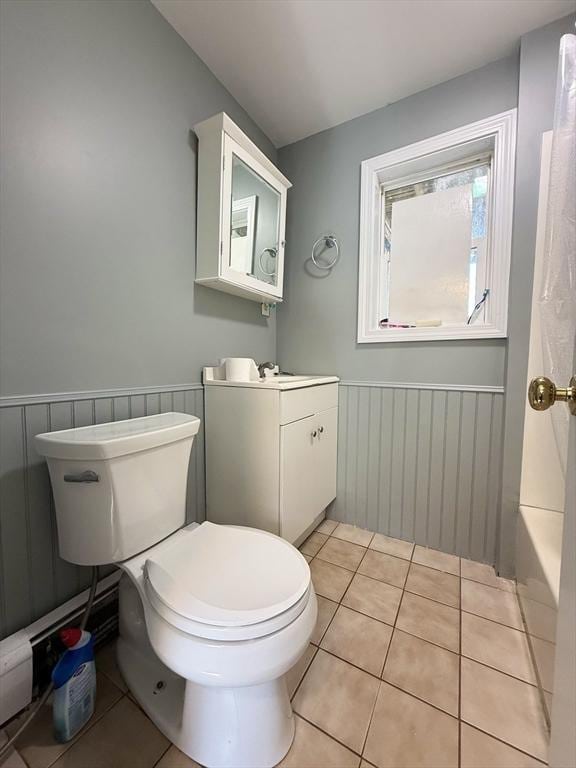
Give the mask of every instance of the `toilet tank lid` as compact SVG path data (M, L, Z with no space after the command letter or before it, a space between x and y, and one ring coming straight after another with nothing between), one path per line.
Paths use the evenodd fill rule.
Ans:
M45 457L73 460L104 460L149 449L182 440L193 436L199 431L200 419L194 415L172 412L96 425L40 434L35 436L36 450Z

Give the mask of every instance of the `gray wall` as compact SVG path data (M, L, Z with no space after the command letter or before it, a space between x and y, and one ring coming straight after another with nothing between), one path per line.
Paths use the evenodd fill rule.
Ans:
M517 56L487 66L279 150L279 164L294 186L290 193L288 209L285 301L278 313L278 356L285 370L331 373L354 380L439 383L501 386L504 382L505 344L504 340L439 342L400 344L356 344L360 165L362 160L514 107L517 103L518 73ZM309 275L311 246L318 236L327 232L334 232L341 239L342 253L340 264L327 276L320 279Z
M524 398L527 384L528 348L531 309L542 133L552 128L560 36L574 32L574 16L565 18L525 35L521 42L514 222L509 302L510 308L506 387L502 512L500 558L503 571L510 571L509 564L513 562L516 522L519 501L525 405Z
M174 386L200 381L201 367L227 355L252 356L263 361L276 357L275 319L263 320L258 304L195 285L196 148L191 126L225 109L273 160L276 150L206 67L147 0L1 1L2 171L0 245L0 432L0 636L17 630L86 586L87 571L63 562L58 555L54 514L45 465L32 449L34 433L175 408L203 416L202 392L174 390ZM203 445L201 435L195 444L190 480L189 519L204 519ZM110 398L94 394L94 390L131 388ZM71 393L63 402L50 393ZM128 396L136 388L149 394ZM49 393L38 401L28 395ZM6 396L25 396L15 403ZM160 395L155 387L167 385Z
M332 373L363 386L341 386L340 405L338 497L329 514L335 518L493 564L497 558L501 461L506 340L371 344L356 344L360 163L364 159L517 106L518 60L514 55L342 125L279 150L280 167L294 185L288 207L286 302L280 307L278 321L278 356L285 370ZM342 258L331 274L321 278L313 276L309 261L310 246L321 233L333 232L341 239ZM380 388L382 382L397 382L396 388Z
M199 381L201 367L229 354L267 360L275 357L275 321L261 318L259 304L194 285L195 263L196 149L190 129L196 123L224 109L275 160L274 147L182 39L147 0L2 0L2 169L0 339L1 351L0 395L75 391Z

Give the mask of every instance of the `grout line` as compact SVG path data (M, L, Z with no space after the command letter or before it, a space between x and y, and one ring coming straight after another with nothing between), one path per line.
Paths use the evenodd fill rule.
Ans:
M289 697L291 704L296 696L317 654L320 647L310 642L308 648L311 644L314 650L314 651L309 661L304 670L300 679L293 692Z
M465 654L461 654L462 658L482 666L486 668L499 673L507 677L535 688L539 687L537 684L528 682L524 679L498 668L472 657Z
M459 613L459 647L458 670L458 765L462 766L462 738L461 734L462 728L462 722L461 718L462 712L462 579L460 576L459 585L460 606Z
M510 625L482 615L466 609L462 608L462 612L485 620L506 628L515 630L522 633L526 635L524 629L520 629L516 627Z
M121 696L113 702L96 717L93 717L89 722L90 724L79 732L75 738L68 742L66 742L66 746L62 753L61 753L43 768L50 768L85 737L103 717L113 710L122 700L126 695L121 691Z
M461 720L461 725L465 725L483 734L508 747L513 749L537 762L544 767L549 765L543 761L539 758L538 758L521 748L509 742L507 742L495 735L484 730L478 726L471 723L465 720ZM491 768L498 768L496 765L496 767L492 766Z
M551 731L551 713L548 712L548 706L545 697L539 668L536 662L536 656L533 645L532 636L527 630L527 624L522 603L517 593L515 595L521 616L522 621L528 646L530 658L537 682L536 686L538 690L540 702L544 717L548 733L549 735Z
M153 765L152 768L156 768L167 753L171 748L172 746L176 746L171 742L169 741L167 748L162 753L158 759ZM178 749L177 746L176 749Z
M319 725L300 713L294 710L294 714L307 723L312 726L333 741L345 748L352 753L360 758L362 757L361 753L357 751L348 745L341 741L336 737L324 729ZM286 754L289 755L290 751Z

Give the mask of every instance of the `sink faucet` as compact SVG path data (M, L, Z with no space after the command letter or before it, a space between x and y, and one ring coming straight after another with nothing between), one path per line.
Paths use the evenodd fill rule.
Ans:
M258 373L260 378L264 378L264 372L266 369L270 369L270 370L274 369L275 365L274 363L269 362L266 362L258 364Z

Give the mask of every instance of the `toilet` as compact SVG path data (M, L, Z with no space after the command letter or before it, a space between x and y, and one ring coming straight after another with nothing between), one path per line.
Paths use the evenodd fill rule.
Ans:
M66 560L81 565L115 564L124 571L119 588L119 636L116 648L120 669L134 697L157 726L183 752L206 768L267 768L280 762L290 748L294 734L294 722L285 676L303 654L311 638L317 615L317 604L308 564L298 550L286 541L264 530L207 523L185 525L185 505L189 456L201 420L188 414L166 413L134 419L37 435L35 441L38 452L47 458L55 501L60 555Z

